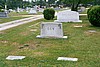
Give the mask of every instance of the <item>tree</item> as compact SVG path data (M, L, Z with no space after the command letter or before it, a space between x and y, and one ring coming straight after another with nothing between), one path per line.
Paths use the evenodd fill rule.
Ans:
M100 0L94 0L94 5L100 5Z
M89 2L93 1L95 0L60 0L65 4L71 4L71 10L73 11L77 11L78 9L79 4L85 4Z
M29 7L30 6L30 2L28 1L23 1L23 8Z
M46 4L46 2L42 0L38 1L37 0L36 4L41 6L45 6Z
M49 5L50 4L54 4L56 0L48 0Z
M6 0L0 0L0 5L2 8L3 10L4 8L4 7Z
M23 7L22 2L23 4L23 0L7 0L7 4L8 8L15 9L18 7Z
M0 0L0 7L1 5L4 10L6 4L9 10L10 8L13 9L14 9L18 7L22 7L23 5L22 6L23 0Z

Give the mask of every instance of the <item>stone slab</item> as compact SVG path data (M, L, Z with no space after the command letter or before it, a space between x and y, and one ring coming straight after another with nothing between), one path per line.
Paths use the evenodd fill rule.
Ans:
M60 38L67 39L68 37L69 36L57 37L54 36L50 37L44 37L40 35L35 36L38 38Z
M78 61L78 58L74 58L66 57L58 57L57 61L58 60L62 60L67 61Z
M5 12L0 12L0 18L7 18L8 16L9 15Z
M57 20L60 22L82 22L82 20L79 20L79 13L75 11L72 11L66 10L64 11L58 12L57 15Z
M10 60L21 60L25 58L25 56L9 56L5 59Z
M67 38L67 36L63 36L63 32L62 23L58 23L50 22L44 22L40 24L42 25L41 26L40 35L36 36L38 38Z

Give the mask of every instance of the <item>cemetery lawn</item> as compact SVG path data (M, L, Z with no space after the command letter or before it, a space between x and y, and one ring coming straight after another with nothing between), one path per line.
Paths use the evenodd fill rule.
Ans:
M26 18L33 16L34 15L31 15L26 12L21 12L19 13L15 12L11 12L10 14L9 12L9 17L7 18L0 18L0 24L3 23L9 22L12 21L21 19ZM43 13L41 13L36 14L39 15Z
M68 39L52 39L54 38L45 39L47 38L41 39L35 37L40 34L40 30L39 32L40 26L40 22L46 21L48 21L43 19L35 21L31 23L29 23L22 25L3 31L0 32L0 67L100 67L100 28L98 27L91 26L86 16L81 16L80 19L84 21L81 23L63 23L64 35L67 35L68 37ZM26 56L26 58L22 60L6 60L6 57L10 55L19 56ZM61 61L56 59L59 57L65 57L78 58L78 61L72 62L74 61ZM78 26L82 25L84 27L79 28L75 28L76 24ZM90 30L95 31L97 32L89 32Z

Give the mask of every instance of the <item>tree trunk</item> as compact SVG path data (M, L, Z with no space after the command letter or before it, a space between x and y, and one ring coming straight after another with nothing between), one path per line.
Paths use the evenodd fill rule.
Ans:
M77 4L76 4L73 2L71 10L74 11L78 11L78 7L80 3L80 0L79 0Z

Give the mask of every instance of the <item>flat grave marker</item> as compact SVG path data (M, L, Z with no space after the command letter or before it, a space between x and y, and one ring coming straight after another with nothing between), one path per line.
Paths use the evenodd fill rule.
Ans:
M58 60L69 61L78 61L78 58L74 58L66 57L58 57L57 61Z
M9 56L5 59L10 60L20 60L25 58L25 56Z

